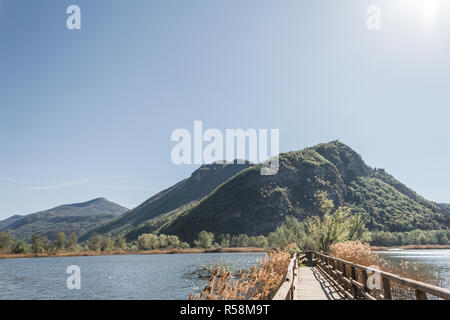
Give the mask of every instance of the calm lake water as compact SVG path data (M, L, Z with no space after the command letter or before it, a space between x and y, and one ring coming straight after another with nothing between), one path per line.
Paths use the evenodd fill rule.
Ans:
M440 286L450 289L450 249L441 249L437 250L429 249L425 249L421 250L400 250L380 251L376 252L382 257L387 260L398 264L401 260L416 263L419 270L424 270L427 272L431 272L440 279Z
M247 269L264 258L265 253L212 253L205 254L139 255L126 255L52 258L12 259L0 260L0 299L162 299L186 299L190 293L197 293L207 284L207 280L183 275L196 270L203 265L207 265L219 261L225 262L230 265L234 265L235 269ZM406 250L402 251L381 251L377 253L384 258L393 262L406 261L415 262L423 269L439 274L442 286L450 287L450 250ZM66 268L71 265L78 265L81 270L81 290L70 290L66 288Z
M198 293L207 283L208 279L203 279L183 276L187 273L194 271L203 265L207 265L219 261L236 266L234 270L247 269L265 257L265 253L211 253L209 254L179 254L157 255L128 255L50 258L8 259L0 260L0 299L155 299L187 299L190 293ZM81 270L81 289L70 290L66 288L66 280L69 276L65 271L69 265L78 265Z

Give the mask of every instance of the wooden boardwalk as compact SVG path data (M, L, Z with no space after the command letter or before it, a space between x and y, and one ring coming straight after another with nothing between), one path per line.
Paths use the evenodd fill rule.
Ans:
M450 300L450 290L411 279L401 277L397 275L378 270L368 267L330 256L314 251L307 251L302 253L293 255L288 266L285 279L278 290L273 297L273 300L339 300L348 299L357 300L361 299L372 300L389 300L393 299L391 291L391 282L405 286L410 290L415 290L416 300L428 300L427 295L446 300ZM369 277L367 276L371 275L380 277L379 282L381 285L376 291L369 287Z
M298 270L298 276L296 279L294 295L294 300L341 300L346 299L324 276L316 267L299 267Z

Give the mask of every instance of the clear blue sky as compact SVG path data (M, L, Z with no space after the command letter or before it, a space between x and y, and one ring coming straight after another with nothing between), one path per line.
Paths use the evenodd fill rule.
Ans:
M450 2L441 0L321 0L309 1L287 0L168 0L161 1L79 0L0 0L0 219L16 214L25 214L63 204L103 197L129 207L137 205L155 193L189 175L196 166L175 166L170 159L172 130L179 128L192 129L194 120L202 120L206 128L280 128L280 151L296 150L338 138L360 153L370 166L383 168L424 196L435 201L450 202ZM80 5L82 12L82 31L66 30L66 7L71 4ZM366 27L366 7L376 3L382 10L382 30L370 32Z

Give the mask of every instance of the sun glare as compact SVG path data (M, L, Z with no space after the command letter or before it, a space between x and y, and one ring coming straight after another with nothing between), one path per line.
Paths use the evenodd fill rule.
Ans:
M425 19L428 24L433 23L434 23L437 17L438 9L438 1L428 0L423 0L419 1L422 2L421 5L420 9L423 10L423 14Z
M437 22L439 11L442 5L442 0L408 0L407 2L412 5L412 9L415 11L418 16L422 18L422 22L428 26L432 26Z

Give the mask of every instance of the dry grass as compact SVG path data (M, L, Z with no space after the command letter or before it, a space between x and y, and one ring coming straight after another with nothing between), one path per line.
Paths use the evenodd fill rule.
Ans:
M429 268L425 268L415 262L401 261L395 265L382 258L372 251L371 247L358 241L349 241L335 244L330 247L330 255L348 261L365 266L377 266L380 270L394 274L399 275L400 277L412 279L433 285L438 286L440 285L440 276L432 272ZM410 299L415 293L408 288L395 283L391 283L392 291L394 296L399 299ZM358 269L357 277L359 282L362 282L362 275ZM350 269L348 269L346 274L350 274Z
M271 298L281 285L285 278L291 255L288 251L277 250L268 252L267 256L258 266L254 266L246 271L239 271L234 275L230 272L220 268L216 269L207 286L203 289L201 293L195 296L191 294L189 297L190 300L266 300Z

